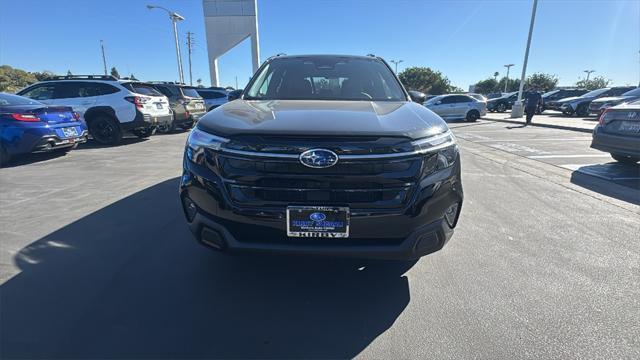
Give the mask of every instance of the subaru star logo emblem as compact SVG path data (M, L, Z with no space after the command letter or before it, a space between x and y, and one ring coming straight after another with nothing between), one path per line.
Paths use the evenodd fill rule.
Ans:
M326 215L322 213L318 212L313 212L315 213L310 214L309 219L315 222L317 222L322 221L326 219Z
M311 149L304 152L300 155L299 160L302 164L308 167L315 168L325 168L330 167L334 165L338 162L338 155L332 151L325 149Z

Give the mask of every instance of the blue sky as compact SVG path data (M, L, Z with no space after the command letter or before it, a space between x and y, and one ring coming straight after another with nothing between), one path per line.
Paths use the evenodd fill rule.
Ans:
M258 0L261 59L282 52L289 54L315 53L376 54L387 59L402 59L399 69L410 66L427 66L442 71L454 84L463 88L498 71L503 74L503 64L514 63L510 76L520 74L529 22L532 0L443 1L341 0ZM170 21L163 11L146 9L147 2L165 6L185 16L186 20L179 24L187 81L185 41L186 31L195 32L196 44L193 61L194 82L199 77L209 84L203 13L201 0L0 0L0 63L32 71L50 70L59 73L102 73L99 39L105 42L109 67L116 66L121 74L132 73L144 80L177 80L176 62ZM640 0L540 0L527 73L542 71L558 75L561 85L572 85L589 68L612 80L615 85L636 84L640 81ZM251 75L250 44L246 41L220 59L221 84L235 86L235 76L242 87Z

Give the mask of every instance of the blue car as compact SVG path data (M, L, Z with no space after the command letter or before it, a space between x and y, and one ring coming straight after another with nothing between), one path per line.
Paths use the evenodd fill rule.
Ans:
M38 152L46 152L55 150L68 151L87 141L88 133L86 127L80 120L79 115L69 107L61 106L48 106L37 101L25 97L3 93L0 93L0 166L6 164L12 156L22 154Z

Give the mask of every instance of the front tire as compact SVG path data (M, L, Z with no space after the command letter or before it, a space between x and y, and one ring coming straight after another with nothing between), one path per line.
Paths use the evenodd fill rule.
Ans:
M640 161L640 158L618 154L611 153L611 157L615 160L621 163L625 164L634 165Z
M98 115L98 116L89 121L89 131L93 138L95 140L99 143L105 145L116 145L122 140L122 134L119 125L114 119L105 115Z
M466 121L473 122L477 121L480 117L480 113L476 110L471 110L467 113L466 117Z
M497 105L496 110L497 112L502 113L506 111L506 105L501 103Z
M576 114L577 115L581 117L587 117L588 115L588 105L586 104L582 104L577 107Z

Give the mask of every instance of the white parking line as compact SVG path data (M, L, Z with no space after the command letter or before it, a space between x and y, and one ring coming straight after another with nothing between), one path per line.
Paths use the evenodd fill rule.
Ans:
M527 158L534 159L543 159L564 158L610 158L610 154L573 154L571 155L539 155L527 156Z
M491 141L500 142L516 142L539 141L559 141L557 142L566 141L592 141L591 137L579 137L574 138L545 138L539 139L535 138L531 139L496 139L484 140L486 139L474 141L477 142L493 142ZM460 137L459 135L456 136Z

